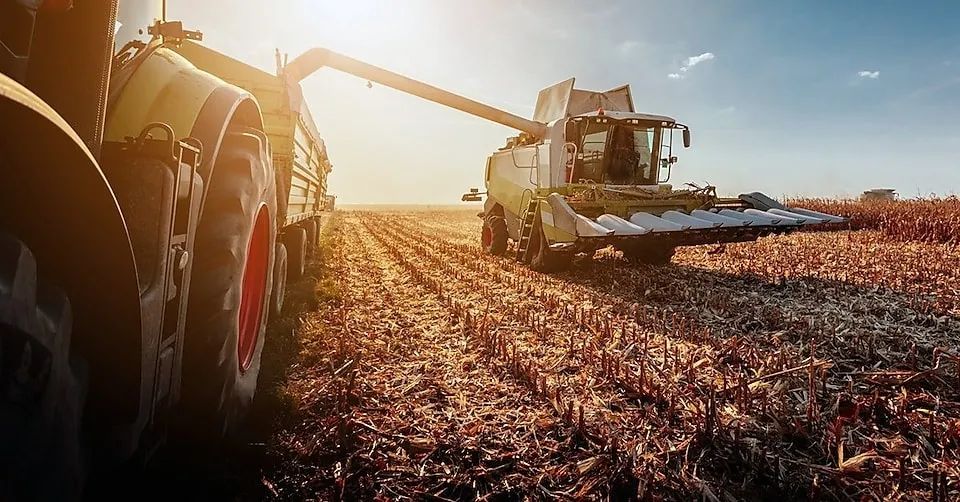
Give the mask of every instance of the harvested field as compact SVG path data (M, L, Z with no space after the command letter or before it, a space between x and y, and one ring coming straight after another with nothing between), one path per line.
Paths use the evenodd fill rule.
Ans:
M479 247L480 222L474 211L364 212L339 213L330 228L320 309L304 314L296 330L301 346L282 390L294 411L270 442L261 495L281 498L459 500L569 499L764 500L769 498L955 500L960 489L960 248L944 244L898 241L877 230L802 233L764 238L756 243L679 250L671 266L656 268L629 265L610 249L560 275L539 275L508 259L486 256Z

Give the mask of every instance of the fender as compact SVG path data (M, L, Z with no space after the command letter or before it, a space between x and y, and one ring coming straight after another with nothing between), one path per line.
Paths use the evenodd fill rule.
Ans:
M105 141L121 142L130 137L137 137L146 123L161 122L171 125L179 139L192 137L200 141L203 147L203 158L199 172L205 181L209 180L223 137L229 127L247 127L263 131L263 122L259 104L250 93L198 68L185 58L168 47L160 47L147 53L134 72L125 82L122 89L112 91L112 101L107 112Z
M89 363L90 394L88 398L88 416L99 417L100 410L109 410L109 418L122 419L136 416L138 401L129 398L139 395L141 317L137 271L128 231L115 196L96 161L77 134L56 111L20 84L0 73L0 226L12 232L27 243L37 256L41 274L50 277L64 289L71 301L74 321L72 340L77 353ZM103 423L95 418L90 423Z

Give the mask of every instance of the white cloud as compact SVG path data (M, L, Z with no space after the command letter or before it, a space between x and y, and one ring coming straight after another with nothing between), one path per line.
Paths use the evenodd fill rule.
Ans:
M714 53L710 52L706 52L699 55L686 58L680 68L678 72L668 74L668 78L676 80L685 78L685 74L693 67L703 62L715 59Z
M711 52L706 52L696 56L692 56L688 58L682 68L689 68L694 66L702 62L711 60L715 59L715 55Z
M862 78L874 79L878 79L880 74L878 70L873 71L867 70L862 70L858 72L858 76Z

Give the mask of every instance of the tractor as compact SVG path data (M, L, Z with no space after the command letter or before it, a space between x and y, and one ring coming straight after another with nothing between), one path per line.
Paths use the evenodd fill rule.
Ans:
M286 281L299 278L316 239L332 165L298 85L279 64L276 75L264 72L201 46L202 33L185 29L182 22L167 20L164 1L0 0L0 498L79 499L88 473L145 464L160 446L174 441L213 453L238 437L256 392L267 321L281 312Z

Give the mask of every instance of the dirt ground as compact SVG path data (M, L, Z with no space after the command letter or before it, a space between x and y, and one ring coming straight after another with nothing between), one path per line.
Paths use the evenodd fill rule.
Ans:
M486 256L479 247L480 221L473 211L381 211L339 211L324 231L322 251L309 279L293 287L287 318L272 327L258 407L259 439L252 440L254 480L239 483L239 498L471 500L562 499L738 500L863 499L955 500L960 494L960 249L952 246L893 242L874 232L797 233L744 244L680 249L670 266L657 268L627 264L615 250L605 250L558 275L537 274L509 259Z

